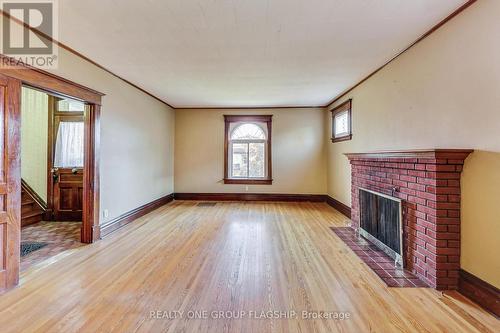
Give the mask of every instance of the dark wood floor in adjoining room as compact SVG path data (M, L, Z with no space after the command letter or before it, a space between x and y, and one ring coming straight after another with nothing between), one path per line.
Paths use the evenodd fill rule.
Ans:
M147 215L97 243L74 250L72 254L36 270L28 270L22 274L21 285L0 297L0 326L3 332L302 332L493 332L498 326L497 320L456 292L441 293L427 288L389 288L330 230L331 226L345 226L348 219L324 203L218 203L213 207L198 207L197 202L176 201ZM304 310L313 315L319 311L348 313L350 317L345 320L300 318ZM295 310L298 317L264 319L248 318L269 310L281 311L291 316ZM215 319L222 314L218 311L236 311L227 314L246 313L242 319ZM193 312L208 319L189 319Z

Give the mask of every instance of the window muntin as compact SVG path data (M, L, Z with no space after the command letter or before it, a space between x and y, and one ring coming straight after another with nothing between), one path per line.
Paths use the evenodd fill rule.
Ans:
M85 104L82 102L74 100L68 99L62 99L58 101L57 102L57 111L60 112L84 112L85 110Z
M263 130L259 125L251 123L242 123L232 130L231 136L231 140L265 140L266 136Z

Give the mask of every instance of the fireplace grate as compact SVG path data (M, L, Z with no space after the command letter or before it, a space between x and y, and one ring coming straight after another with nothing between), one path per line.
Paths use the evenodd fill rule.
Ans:
M402 231L402 224L401 226L402 217L401 200L397 198L391 197L384 194L361 188L359 192L360 220L360 234L368 239L403 267L404 263L403 256Z

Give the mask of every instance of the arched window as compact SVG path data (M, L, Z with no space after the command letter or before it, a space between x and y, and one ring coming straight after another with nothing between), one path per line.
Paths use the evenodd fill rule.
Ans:
M251 123L243 123L234 128L231 134L231 141L238 140L266 140L266 136L263 130L259 125Z
M226 116L226 142L225 146L226 150L225 183L238 184L266 184L270 183L270 139L271 129L270 116Z

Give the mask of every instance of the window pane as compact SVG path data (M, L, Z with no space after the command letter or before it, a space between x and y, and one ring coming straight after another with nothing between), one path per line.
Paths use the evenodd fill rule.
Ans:
M57 167L83 167L84 149L84 122L61 122L59 125L56 142L54 166Z
M244 143L234 143L232 146L232 177L248 177L248 160L247 162L248 154L248 144Z
M57 110L63 112L83 112L85 109L85 104L82 102L73 100L65 99L66 100L62 100L58 101Z
M261 127L255 124L247 123L245 123L240 125L233 130L231 134L231 139L234 140L242 140L247 139L252 140L250 139L257 140L265 140L266 138L265 134Z
M255 177L259 177L261 178L265 177L265 143L249 143L249 178Z
M335 124L334 129L335 127L335 134L334 132L335 137L337 137L343 135L349 134L349 126L348 111L344 111L335 115Z

